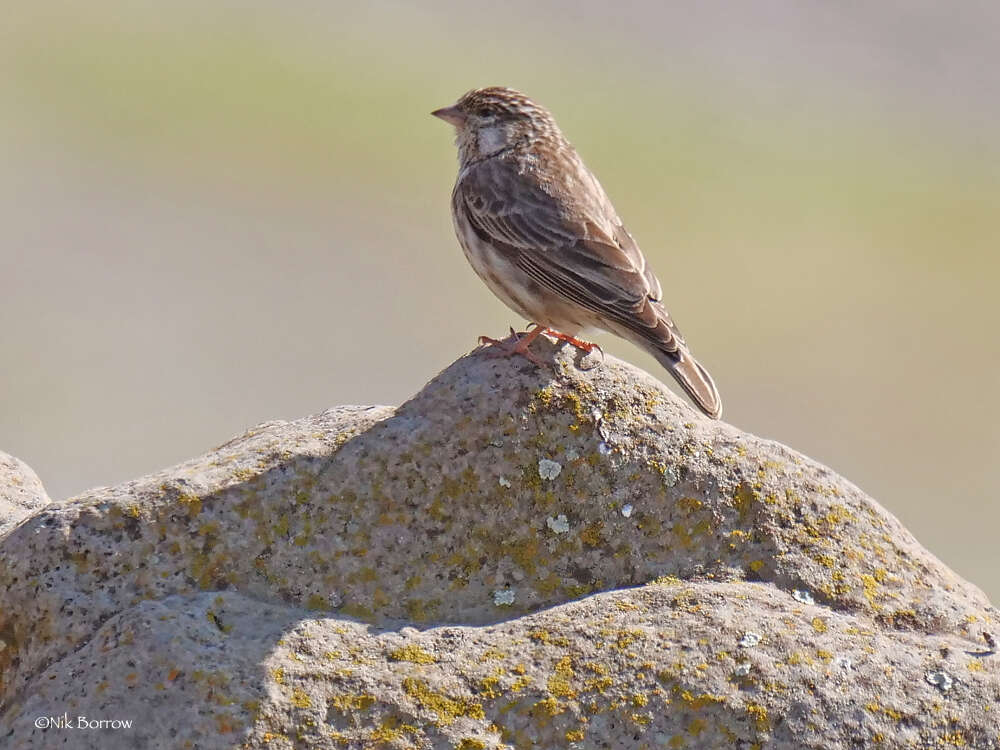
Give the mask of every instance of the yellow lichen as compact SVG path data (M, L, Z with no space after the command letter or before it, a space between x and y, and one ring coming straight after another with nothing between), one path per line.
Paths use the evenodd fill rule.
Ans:
M879 577L876 571L876 575L862 574L860 577L862 584L864 596L875 611L883 609L876 601L879 585Z
M704 503L700 500L690 497L682 497L677 502L678 506L689 514L694 512L703 507Z
M596 678L591 678L584 681L584 690L589 691L595 691L603 694L608 689L614 685L614 681L609 675Z
M346 713L352 710L362 711L367 709L373 705L376 701L375 697L370 694L354 694L347 693L343 694L335 694L328 699L328 704L342 713Z
M537 716L548 717L552 717L561 713L565 710L558 700L551 696L539 701L534 704L532 709L532 713Z
M541 629L536 629L529 632L528 637L540 643L549 644L567 648L570 644L569 640L564 636L552 636L547 630Z
M739 513L740 520L745 522L748 518L752 508L754 500L760 496L745 482L739 485L733 498L733 505Z
M324 611L329 609L330 605L327 598L318 594L313 594L308 599L306 603L307 608L311 610L317 610Z
M603 675L610 675L610 670L606 665L596 662L589 661L584 663L582 667L596 674Z
M683 548L688 549L692 544L692 535L683 524L678 523L674 525L672 532L678 543Z
M751 702L746 705L746 712L753 720L757 730L763 732L768 731L770 727L768 711L763 705Z
M571 681L575 675L571 665L571 658L567 656L561 659L554 667L554 672L548 679L546 684L547 688L551 695L562 698L571 698L576 697L576 693L571 687Z
M679 577L672 575L665 575L657 578L650 582L652 584L671 586L677 586L682 584L683 582Z
M455 698L430 690L425 681L414 678L406 678L403 682L403 690L422 707L428 709L437 716L437 726L449 726L458 718L464 716L476 719L484 719L485 715L482 705L465 697Z
M539 390L535 393L529 406L529 411L534 412L540 407L548 409L552 406L555 396L553 388L550 386Z
M479 694L486 698L490 699L500 697L501 694L499 674L485 677L480 681L479 688Z
M535 582L535 589L546 596L553 594L559 587L561 582L560 577L555 573L550 573L547 577L539 579Z
M393 650L388 653L389 660L398 661L403 661L421 664L431 664L437 661L436 657L419 646L415 644L411 644Z
M415 726L403 723L398 717L392 716L386 716L378 727L374 728L368 738L369 742L391 742L402 739L405 734L417 734L420 730Z
M597 547L603 544L604 540L601 534L601 530L603 525L601 521L594 521L585 528L580 534L581 541L586 545L592 547Z
M635 629L629 630L619 630L608 634L613 634L615 641L611 644L614 649L619 651L623 651L636 641L645 638L646 634L643 630Z
M178 497L179 502L186 506L189 518L193 518L200 514L202 507L202 502L199 496L189 494L183 494Z
M515 693L519 693L532 684L532 680L530 677L522 675L514 680L514 681L511 685L510 690Z
M706 693L696 696L686 690L682 690L675 687L674 692L678 695L688 708L696 711L708 705L725 703L725 696Z

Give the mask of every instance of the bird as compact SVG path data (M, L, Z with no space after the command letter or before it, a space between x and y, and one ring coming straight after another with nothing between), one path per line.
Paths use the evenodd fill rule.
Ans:
M641 249L626 228L601 185L560 130L551 112L518 91L500 85L470 90L453 104L430 112L454 127L460 167L450 201L456 236L472 268L498 298L535 327L529 332L502 341L483 336L479 343L541 362L527 349L537 336L546 334L588 352L600 347L577 337L604 330L638 345L665 367L703 413L716 420L722 412L721 397L708 371L692 356L685 339L664 306L662 288Z

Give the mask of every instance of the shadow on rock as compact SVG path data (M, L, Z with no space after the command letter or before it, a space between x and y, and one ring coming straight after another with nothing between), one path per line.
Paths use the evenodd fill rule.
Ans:
M294 746L368 746L377 740L450 747L466 738L484 748L530 736L548 747L591 732L614 744L619 733L688 731L696 719L720 738L797 740L806 718L795 719L785 692L767 693L782 668L820 670L795 680L847 679L877 641L907 643L908 682L888 677L880 661L865 669L867 684L914 706L938 700L942 689L924 676L965 668L941 664L942 654L980 651L995 612L980 593L919 546L895 518L843 478L792 450L702 417L649 375L608 356L602 365L580 370L579 353L539 340L535 350L551 360L552 368L474 353L455 362L401 407L340 407L294 422L268 422L198 458L135 481L46 506L0 540L0 632L4 727L26 748L41 735L26 722L30 712L59 713L61 703L108 714L117 706L200 705L199 720L179 727L179 713L148 720L144 741L186 737L206 747L265 746L280 734ZM876 719L837 736L865 739L903 709L878 713ZM819 707L803 714L817 727Z

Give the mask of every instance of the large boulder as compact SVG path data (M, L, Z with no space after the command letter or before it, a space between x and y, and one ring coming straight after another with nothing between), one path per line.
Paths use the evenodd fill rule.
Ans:
M0 538L22 520L49 503L50 501L39 478L31 468L21 460L0 451Z
M460 359L401 407L341 407L302 420L264 424L203 456L148 477L47 506L0 539L0 734L11 746L259 748L729 747L898 747L953 745L1000 748L1000 661L992 645L997 612L980 592L923 549L893 516L848 481L788 448L701 417L652 377L610 357L599 367L540 341L551 367L475 354Z

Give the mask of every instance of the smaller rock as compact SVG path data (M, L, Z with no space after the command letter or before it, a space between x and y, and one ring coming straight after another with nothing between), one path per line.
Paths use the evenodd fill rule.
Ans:
M25 518L51 502L46 493L40 480L33 470L21 460L0 451L0 536L2 536Z

